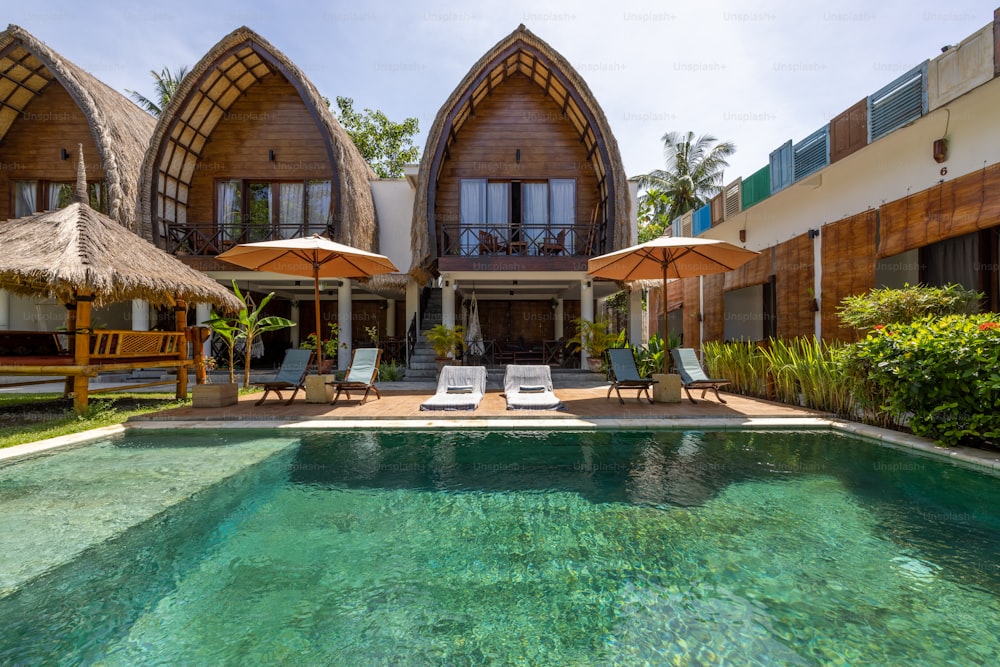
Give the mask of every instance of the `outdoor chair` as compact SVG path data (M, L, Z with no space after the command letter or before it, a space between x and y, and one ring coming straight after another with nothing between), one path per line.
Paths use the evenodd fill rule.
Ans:
M565 228L558 232L554 238L549 237L544 241L540 247L540 253L544 255L557 255L566 254L565 240L567 232Z
M507 409L560 410L565 408L564 404L554 395L550 367L546 365L516 365L512 364L507 366L504 383L504 394L507 404Z
M501 253L501 248L500 243L494 234L481 229L478 233L479 241L477 251L479 255L495 255Z
M651 405L654 401L650 393L650 387L658 381L640 377L632 349L628 348L615 348L607 350L611 381L606 398L610 398L613 389L616 393L620 403L625 404L620 392L621 389L637 389L637 401L641 399L641 395L644 391L648 401Z
M486 392L487 370L485 366L460 366L450 365L441 367L436 393L420 405L420 410L424 411L437 410L474 410L478 407Z
M264 395L254 404L258 406L264 402L269 393L273 392L277 395L278 401L282 399L281 390L292 390L292 394L284 404L290 406L298 391L304 387L305 378L309 368L313 361L314 350L295 348L291 348L286 350L282 363L274 379L269 381L251 383L252 385L265 388Z
M366 400L370 392L374 391L379 400L381 395L378 389L374 384L378 371L382 352L382 348L357 348L353 350L352 360L343 380L326 382L337 390L331 403L335 405L342 392L347 395L347 399L351 399L350 390L359 391L363 389L365 393L361 401L362 405Z
M690 401L696 403L695 399L691 395L690 389L702 389L702 400L709 389L713 390L720 403L725 404L718 391L719 387L731 384L730 380L709 378L704 371L693 348L673 348L671 352L675 367L681 377L682 385Z

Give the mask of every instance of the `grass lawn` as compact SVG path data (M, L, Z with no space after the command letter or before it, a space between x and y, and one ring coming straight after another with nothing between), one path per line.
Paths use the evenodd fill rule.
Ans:
M0 448L81 432L100 427L123 423L131 416L164 410L190 403L190 399L176 400L173 393L132 393L124 392L91 396L88 414L79 417L74 413L72 399L67 399L56 393L26 394L0 394Z

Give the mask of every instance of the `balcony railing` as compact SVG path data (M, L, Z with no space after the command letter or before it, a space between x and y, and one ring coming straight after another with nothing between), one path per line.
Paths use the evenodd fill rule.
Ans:
M163 221L161 226L165 248L169 254L206 255L217 255L238 244L294 238L310 235L316 233L325 234L327 229L309 228L305 224L289 225L226 227L217 227L212 224L188 225Z
M593 256L597 248L596 239L596 226L580 224L570 225L547 224L543 225L492 225L488 224L470 225L453 224L440 226L439 250L441 255L473 257L500 255L539 256Z

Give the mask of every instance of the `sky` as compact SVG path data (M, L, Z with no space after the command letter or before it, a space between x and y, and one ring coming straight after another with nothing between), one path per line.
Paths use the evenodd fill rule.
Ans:
M414 142L423 149L426 133L440 107L477 60L521 23L559 52L583 76L608 119L629 177L664 167L662 135L672 131L712 136L736 144L724 182L748 176L768 163L769 153L787 141L801 140L858 101L991 22L996 4L966 0L885 0L881 2L789 0L755 2L595 0L567 2L513 0L460 3L449 0L351 2L311 0L217 2L185 0L167 2L44 0L5 4L0 22L19 25L63 56L119 91L134 90L152 96L152 70L194 65L221 37L245 24L287 55L327 98L353 97L355 108L382 109L393 121L416 116L422 129Z

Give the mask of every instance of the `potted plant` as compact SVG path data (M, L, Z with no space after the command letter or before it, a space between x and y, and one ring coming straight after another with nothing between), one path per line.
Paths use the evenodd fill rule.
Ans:
M442 366L452 363L459 350L465 347L464 337L465 333L464 327L460 325L449 327L443 324L438 324L424 334L435 353L438 370Z
M318 344L322 344L323 364L323 368L320 369L321 374L331 374L334 370L339 349L339 326L337 323L329 322L330 334L329 338L324 339L318 343L316 333L312 333L307 336L305 340L300 343L300 348L316 350Z
M610 331L610 322L606 320L591 321L583 318L577 318L572 321L577 328L576 335L567 341L572 347L573 353L582 350L588 355L588 363L592 372L602 372L604 368L604 354L607 349L620 346L623 342L625 332L615 333Z

